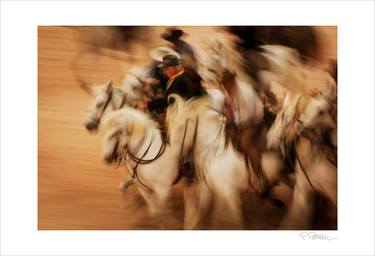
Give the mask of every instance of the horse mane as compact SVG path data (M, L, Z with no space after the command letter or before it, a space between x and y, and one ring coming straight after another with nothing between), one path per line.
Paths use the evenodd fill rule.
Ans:
M181 149L180 153L182 157L186 156L193 146L196 133L195 129L197 128L198 124L198 118L199 116L207 105L207 96L202 96L186 100L180 96L176 94L172 94L167 98L170 100L174 100L173 104L170 104L167 110L166 121L165 121L168 131L169 140L171 144L177 143L181 143L181 138L182 140ZM183 131L183 135L179 134Z
M296 120L305 108L308 102L308 98L305 97L301 94L297 94L289 92L285 95L281 110L277 114L276 118L269 131L267 135L268 147L272 148L277 147L284 149L289 147L289 145L286 145L285 134L286 129Z
M172 94L167 98L170 100L174 99L174 103L169 106L167 110L166 122L168 129L172 129L183 122L186 122L187 119L196 117L206 108L209 103L209 99L207 95L192 98L187 101L177 94Z
M282 85L289 90L295 93L309 94L310 91L314 88L318 88L319 90L323 90L328 87L336 87L336 82L328 71L324 70L319 63L311 59L307 59L303 62L301 56L295 49L280 45L263 45L261 54L267 59L270 64L271 70L273 73L277 74L277 78L273 80Z
M124 108L110 113L104 118L103 123L103 130L106 131L110 129L125 129L127 133L133 136L145 137L147 130L148 129L152 128L159 131L158 124L147 115L139 110L134 109L130 107L124 107Z
M186 101L179 95L173 94L168 98L174 98L174 104L168 107L167 113L167 117L166 121L168 128L170 134L179 129L181 129L181 124L186 124L189 120L193 120L193 122L197 122L197 118L204 112L208 110L211 110L217 113L220 118L219 122L222 124L218 131L215 141L217 140L221 140L221 135L224 135L224 140L219 143L217 147L213 147L209 150L215 150L215 155L225 152L231 140L228 136L226 129L226 125L225 121L221 117L222 105L224 100L224 96L220 90L216 89L209 89L207 95L194 98L190 99Z
M263 55L268 60L269 64L271 64L273 68L282 68L286 67L288 68L292 65L296 65L300 63L300 57L298 53L295 49L286 46L280 45L262 45L261 47L260 45L261 51L261 55Z

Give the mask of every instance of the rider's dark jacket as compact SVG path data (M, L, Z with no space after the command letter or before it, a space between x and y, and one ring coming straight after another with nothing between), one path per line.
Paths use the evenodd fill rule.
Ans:
M164 112L168 106L168 96L172 94L177 94L187 100L195 96L199 96L205 94L202 88L197 89L193 84L189 75L184 71L186 70L181 70L176 74L169 79L164 89L164 93L163 97L155 98L148 103L148 107L149 111L155 111L160 113Z

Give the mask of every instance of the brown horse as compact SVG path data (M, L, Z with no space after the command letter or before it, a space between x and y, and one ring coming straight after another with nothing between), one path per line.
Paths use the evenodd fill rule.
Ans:
M235 125L233 121L227 124L227 135L231 138L233 143L237 148L241 152L246 156L246 163L251 165L255 175L256 180L252 180L252 184L255 188L262 196L266 194L268 190L268 181L262 170L261 158L263 153L266 149L267 141L266 142L267 132L267 124L264 120L265 115L263 113L263 120L259 122L254 122L248 121L245 123ZM238 111L234 99L239 95L239 85L235 78L235 75L229 72L225 72L222 82L223 87L227 93L228 108L230 108L229 112Z

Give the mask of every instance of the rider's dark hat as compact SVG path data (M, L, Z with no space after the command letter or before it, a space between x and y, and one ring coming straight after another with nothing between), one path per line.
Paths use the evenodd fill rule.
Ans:
M181 64L181 59L178 59L177 56L173 55L166 55L165 57L164 55L162 62L159 66L161 68L166 67L170 67L177 66Z
M162 34L162 38L168 41L173 41L178 39L185 33L182 30L174 28L171 28L166 31L166 32Z

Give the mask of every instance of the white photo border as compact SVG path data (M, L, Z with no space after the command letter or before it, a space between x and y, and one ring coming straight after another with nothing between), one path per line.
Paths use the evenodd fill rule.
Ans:
M306 254L343 255L369 255L374 253L374 52L374 1L321 1L313 2L291 1L215 1L131 1L127 2L113 1L52 1L6 1L1 3L1 195L1 255L175 255L179 254L222 255L302 255ZM39 25L331 25L338 26L339 128L339 189L338 230L318 232L336 240L302 240L299 231L38 231L37 224L37 105L38 71L37 34ZM25 155L19 159L20 142Z

